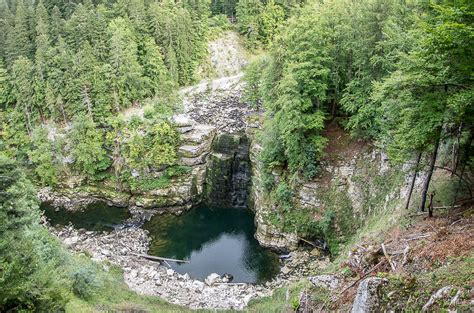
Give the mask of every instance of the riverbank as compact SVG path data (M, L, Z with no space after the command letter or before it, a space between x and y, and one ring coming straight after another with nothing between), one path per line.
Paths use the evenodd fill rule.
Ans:
M147 231L140 228L133 227L106 232L98 232L74 229L73 225L60 228L49 227L52 234L58 237L67 248L77 253L88 253L92 260L101 264L106 268L108 263L119 266L123 271L124 279L130 289L142 295L158 296L170 303L188 307L192 309L231 309L242 310L247 306L250 300L271 296L274 289L281 287L291 282L295 282L317 270L321 269L329 264L329 260L325 257L306 251L295 251L289 254L282 264L280 273L271 281L261 284L241 284L223 283L220 278L207 279L207 282L192 279L186 274L179 274L162 262L151 261L138 256L135 254L147 254L150 241Z

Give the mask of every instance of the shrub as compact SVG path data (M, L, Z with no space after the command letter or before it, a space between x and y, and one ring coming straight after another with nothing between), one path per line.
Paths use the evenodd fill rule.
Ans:
M90 299L98 288L99 284L97 280L95 271L90 268L82 268L73 273L73 291L75 295L81 298L86 299Z

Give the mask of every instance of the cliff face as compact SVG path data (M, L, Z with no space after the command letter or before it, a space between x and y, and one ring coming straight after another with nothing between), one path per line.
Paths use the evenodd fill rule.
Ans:
M114 184L105 183L98 185L82 185L76 186L73 182L54 189L48 188L43 189L39 192L39 196L42 201L52 201L54 205L73 210L80 208L85 204L101 200L117 206L127 206L142 209L155 209L177 213L188 209L202 201L207 164L207 156L211 150L211 146L216 134L216 128L209 125L197 124L184 116L178 116L175 120L176 129L181 133L182 143L178 150L179 159L178 164L188 169L185 173L172 178L163 187L150 190L118 190ZM165 174L165 170L152 173L158 179Z
M247 197L249 189L250 177L250 161L248 156L249 146L249 142L245 136L236 134L221 134L216 137L212 145L212 148L208 158L204 197L206 203L213 206L222 207L234 207L247 208Z
M349 236L355 233L358 228L364 225L371 216L390 211L400 210L404 207L411 179L410 166L394 167L390 165L386 155L369 144L352 140L340 129L336 126L330 126L336 134L329 134L328 151L320 166L320 174L310 181L296 183L293 189L293 211L306 214L311 219L317 222L323 220L331 211L333 218L332 236L337 239L343 236ZM286 224L275 222L274 216L279 214L277 205L273 203L270 193L264 190L261 183L262 175L262 166L258 158L261 146L253 139L250 150L250 157L252 165L252 183L251 195L256 218L257 229L256 237L263 246L267 246L279 250L292 250L296 248L301 238L308 238L311 234L292 229ZM416 180L415 188L419 188L423 179L423 175L419 175ZM279 182L279 173L273 172L274 180Z

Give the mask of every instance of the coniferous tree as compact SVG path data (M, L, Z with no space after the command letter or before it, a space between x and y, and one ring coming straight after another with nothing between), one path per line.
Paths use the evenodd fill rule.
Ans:
M52 239L45 228L39 225L40 214L36 192L31 183L15 162L0 153L0 218L2 222L0 229L0 267L2 271L0 278L0 310L5 311L62 311L69 298L68 286L57 271L58 266L65 261L60 255L60 247L57 241Z
M138 100L144 95L143 84L143 67L138 63L137 53L138 53L135 39L129 25L128 21L122 18L116 18L109 24L110 40L110 51L109 62L112 72L112 81L114 104L117 111L122 108L127 107L133 102Z
M17 3L15 16L13 36L14 40L14 44L10 53L14 54L11 58L11 61L21 56L29 58L32 54L33 50L33 46L31 38L32 36L32 32L30 28L30 24L28 8L23 0L19 0Z
M61 13L58 7L54 6L52 10L50 21L50 28L49 26L50 34L50 38L53 44L57 43L60 37L64 37L63 31L64 27L64 21L61 15Z
M5 109L7 104L11 101L11 87L10 83L8 79L8 73L1 59L0 60L0 108L1 108Z
M163 57L158 46L154 42L153 38L145 38L143 44L143 50L140 62L143 67L145 77L146 75L147 83L149 86L149 96L152 96L170 93L173 87L173 83L168 71L166 67L164 62Z
M42 120L44 123L46 116L47 105L46 102L46 93L47 71L50 50L51 48L49 34L49 17L42 1L40 1L36 8L36 39L35 62L35 74L34 78L35 98L35 104L39 111Z
M16 100L16 107L18 112L22 112L24 118L24 122L29 134L31 134L32 129L35 119L34 108L35 98L33 86L33 63L28 59L24 57L19 57L14 63L12 69L12 75L13 94Z

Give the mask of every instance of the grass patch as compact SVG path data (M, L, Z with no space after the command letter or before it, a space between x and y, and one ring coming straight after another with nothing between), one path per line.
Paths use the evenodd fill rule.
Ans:
M288 286L276 289L270 297L265 297L257 299L251 300L248 307L246 311L249 312L287 312L291 309L295 309L299 301L300 294L303 289L309 289L311 284L307 281L301 280L302 281L288 285Z
M435 312L448 310L450 299L461 289L460 301L468 300L470 291L473 287L472 277L474 277L474 253L469 256L450 259L448 263L432 270L428 272L399 275L391 275L380 273L378 275L388 279L389 283L384 292L382 300L383 307L389 307L395 311L420 311L423 306L436 291L446 286L450 286L455 287L450 293L448 298L438 300L429 310ZM466 312L470 309L467 303L462 303L456 307L458 311Z
M70 300L65 307L66 312L92 312L103 311L107 312L116 311L139 312L139 311L154 312L183 312L190 311L185 308L169 304L157 297L145 296L140 295L130 290L124 281L121 269L115 266L92 262L86 255L80 255L74 258L74 262L71 266L71 270L75 273L80 269L84 274L78 287L74 281ZM81 292L73 292L79 288ZM86 293L88 297L83 297Z

